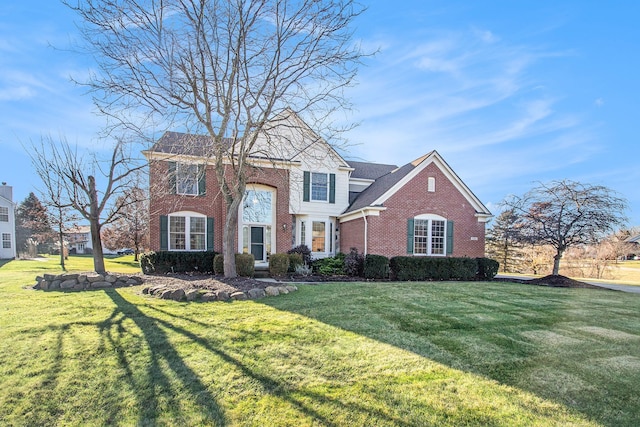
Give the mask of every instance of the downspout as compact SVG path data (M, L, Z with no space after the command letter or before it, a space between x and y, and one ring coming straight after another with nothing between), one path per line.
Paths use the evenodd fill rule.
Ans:
M363 254L366 256L367 255L368 245L368 224L367 217L366 217L364 209L361 211L364 222L364 250Z

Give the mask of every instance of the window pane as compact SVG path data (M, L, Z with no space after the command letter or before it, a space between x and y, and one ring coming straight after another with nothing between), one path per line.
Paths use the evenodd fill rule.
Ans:
M169 219L169 249L174 250L182 250L186 249L186 231L185 227L186 219L185 217L171 216Z
M419 254L428 254L428 220L424 220L416 219L414 222L414 253Z
M243 221L251 223L272 223L272 192L264 190L248 190L245 194L243 205Z
M325 252L325 222L318 222L314 221L312 224L312 252Z
M198 166L178 163L176 167L176 191L178 194L193 195L198 195Z
M190 217L190 250L205 250L206 241L205 240L205 233L206 219L203 217Z
M312 173L311 180L311 199L315 201L327 201L328 191L328 177L326 173Z
M431 254L444 255L445 226L445 221L437 220L433 220L431 230L432 237L431 242Z
M3 233L2 236L2 247L5 249L10 249L11 247L11 234L7 233Z
M0 207L0 221L4 222L8 222L9 220L9 211L8 207Z
M306 223L303 221L301 221L300 226L300 244L302 245L306 245Z

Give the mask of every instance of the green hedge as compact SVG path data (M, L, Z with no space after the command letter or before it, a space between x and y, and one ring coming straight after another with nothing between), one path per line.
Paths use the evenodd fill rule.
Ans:
M389 276L389 260L387 257L380 255L367 254L364 258L364 277L367 279L387 279Z
M493 259L485 258L476 258L478 266L478 275L477 273L478 280L492 280L497 274L499 270L499 263Z
M253 277L255 272L255 260L253 254L235 254L236 272L238 276L249 277ZM224 275L224 258L222 254L218 254L213 258L213 263L214 273L217 275Z
M269 271L272 276L282 276L286 274L289 268L290 261L289 258L290 255L285 253L276 253L270 255L269 262Z
M339 253L334 257L321 258L313 261L312 264L313 271L321 275L344 275L345 259L345 254Z
M297 267L302 265L304 264L303 257L300 253L288 253L289 261L289 267L288 271L291 272L295 272Z
M191 272L212 273L213 262L216 252L212 251L193 252L179 251L158 251L156 252L149 252L141 254L140 259L141 270L145 274L155 274L178 273Z
M478 259L463 257L459 258L455 257L438 258L434 257L397 256L390 259L391 276L396 280L405 281L410 280L414 281L429 280L472 280L477 277L479 268Z

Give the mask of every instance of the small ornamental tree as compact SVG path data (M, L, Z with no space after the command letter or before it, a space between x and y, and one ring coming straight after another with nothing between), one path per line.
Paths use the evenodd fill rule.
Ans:
M39 246L52 240L54 233L49 220L47 209L32 191L25 200L19 204L16 210L16 244L17 248L24 250L27 240L31 239L36 242Z
M545 184L541 183L521 197L512 196L503 203L519 217L513 226L518 230L519 240L537 245L550 245L555 251L552 274L558 275L561 258L567 249L577 245L597 243L605 236L624 224L626 220L624 214L628 203L611 189L603 186L586 184L569 180L561 180Z

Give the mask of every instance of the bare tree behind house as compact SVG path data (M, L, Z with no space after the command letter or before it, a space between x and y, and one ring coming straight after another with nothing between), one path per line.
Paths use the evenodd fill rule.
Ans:
M44 138L39 145L33 145L30 151L32 162L54 204L61 209L71 208L89 223L93 250L94 270L99 273L105 273L101 236L101 227L116 220L126 205L126 199L119 199L118 195L124 195L134 184L133 180L134 173L142 168L134 159L128 156L124 143L116 142L107 161L102 161L95 155L81 155L63 139L56 141L51 138Z
M115 204L123 206L117 219L103 229L102 237L106 248L113 250L125 248L133 248L134 252L134 260L137 261L140 253L145 247L148 247L149 218L148 203L148 197L145 191L137 186L128 191L126 195L120 196L119 199L124 198L124 200L118 200Z
M628 203L612 190L603 186L586 184L568 180L561 180L539 185L521 197L513 196L507 199L504 203L507 207L517 213L521 240L538 245L551 245L555 251L552 274L558 275L562 256L566 250L577 245L597 243L605 236L624 224L626 220L624 214Z
M83 20L83 32L88 48L98 60L98 71L88 83L98 107L125 128L147 134L141 124L160 124L165 129L175 126L187 132L205 135L208 141L197 149L205 162L213 165L226 210L223 234L224 271L229 278L236 275L234 252L239 208L245 193L248 177L257 165L256 159L282 159L273 140L281 141L291 133L286 128L293 125L286 112L299 114L329 141L342 129L330 125L336 114L350 107L343 95L343 89L352 84L363 52L352 36L351 23L364 11L356 2L349 0L168 0L153 2L138 0L101 1L90 0L80 3L66 2ZM296 130L309 135L310 141L319 138L301 123ZM182 154L189 154L189 147L182 147Z

